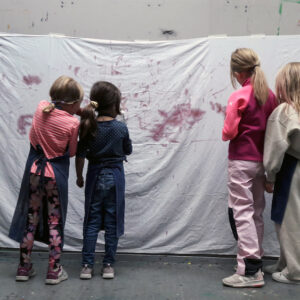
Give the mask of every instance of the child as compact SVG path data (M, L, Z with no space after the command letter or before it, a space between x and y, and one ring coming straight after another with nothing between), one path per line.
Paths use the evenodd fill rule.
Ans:
M76 160L77 182L78 187L82 187L84 183L82 175L85 156L89 161L88 169L86 177L85 200L85 213L83 235L82 265L83 267L79 277L82 279L92 279L94 260L94 256L97 239L100 229L105 229L105 255L103 261L102 278L114 278L114 272L113 265L117 248L118 239L124 232L124 211L125 203L124 199L125 185L123 162L132 151L132 146L127 127L125 124L115 120L116 116L120 114L120 108L121 94L117 87L108 82L99 81L95 83L91 89L90 98L92 101L81 113L80 138Z
M265 272L271 272L274 280L280 282L287 283L300 284L300 194L300 90L300 62L290 63L283 67L276 78L276 93L280 103L281 103L271 115L268 121L267 126L264 149L264 164L267 175L266 187L268 192L272 192L272 186L275 181L275 185L272 205L271 218L275 223L280 246L280 257L276 265L267 267Z
M69 277L60 264L60 260L64 239L63 231L66 218L68 199L68 185L69 157L76 155L79 121L72 115L79 110L80 104L83 98L83 89L74 79L62 75L53 84L50 90L51 103L45 100L40 102L34 115L29 137L31 146L23 178L20 192L10 230L9 237L20 242L20 262L16 277L16 281L26 281L35 274L31 261L31 255L34 239L49 244L49 266L45 284L57 284Z
M265 206L264 187L263 147L266 124L269 116L277 105L276 97L269 89L257 55L252 49L241 48L232 53L231 60L231 81L235 88L235 80L243 87L232 93L228 101L225 121L222 134L223 141L230 140L229 148L228 177L229 201L229 216L234 235L238 242L237 267L235 274L222 280L224 285L234 287L259 287L264 285L263 273L261 272L263 251L262 247L263 231L263 211Z

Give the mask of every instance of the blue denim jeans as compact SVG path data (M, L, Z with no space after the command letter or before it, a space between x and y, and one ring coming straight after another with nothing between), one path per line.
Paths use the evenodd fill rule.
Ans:
M115 256L117 248L118 242L116 231L117 222L116 209L116 190L114 178L112 171L108 169L103 169L98 176L95 187L94 196L90 204L88 221L84 230L84 236L82 254L82 265L86 264L90 266L94 266L95 249L99 231L100 231L102 222L104 223L105 237L105 255L103 260L103 264L113 264L115 260Z

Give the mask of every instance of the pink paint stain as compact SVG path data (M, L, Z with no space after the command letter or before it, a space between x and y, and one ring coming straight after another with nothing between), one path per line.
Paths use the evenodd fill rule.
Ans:
M35 84L37 85L41 83L42 82L40 78L37 76L31 75L27 75L29 76L23 76L23 80L26 85L31 85Z
M122 73L118 71L112 66L111 67L111 75L121 75Z
M170 134L167 129L170 127L178 127L180 132L183 129L188 129L192 128L194 124L200 121L205 113L205 111L198 109L191 109L191 105L189 104L181 104L174 106L172 112L168 113L164 111L158 110L159 114L163 117L163 121L160 123L155 125L155 127L151 129L152 136L150 137L157 142L163 138L168 138Z
M18 127L17 131L22 135L26 135L27 133L26 128L29 126L31 126L33 115L31 114L27 114L25 115L21 115L18 119L18 123L17 121Z
M225 116L226 114L226 106L223 106L219 103L210 101L211 109L217 113L222 114Z
M212 94L212 95L215 99L217 95L221 93L228 88L226 87L222 89L217 91Z
M74 73L76 77L78 73L80 69L81 68L77 66L77 67L74 68Z

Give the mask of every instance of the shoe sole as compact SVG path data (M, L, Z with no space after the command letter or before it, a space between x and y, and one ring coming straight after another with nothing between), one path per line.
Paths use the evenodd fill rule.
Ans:
M59 284L59 283L68 279L68 276L64 276L66 277L61 277L58 279L47 279L45 280L45 284L52 285L54 285Z
M28 281L31 277L35 276L36 273L34 271L31 275L30 273L29 276L16 276L16 281L25 282L23 281Z
M90 274L81 274L80 277L80 279L87 280L87 279L91 279L92 277L92 275Z
M223 281L223 285L230 287L237 288L248 288L250 287L255 288L259 288L264 286L265 284L265 282L263 281L259 281L251 283L232 284L228 283L227 283Z
M278 279L276 277L276 279L272 277L273 280L280 283L290 284L294 285L298 285L300 284L300 280L298 283L298 281L294 281L288 280L289 281Z
M114 278L114 274L102 274L103 279L113 279Z

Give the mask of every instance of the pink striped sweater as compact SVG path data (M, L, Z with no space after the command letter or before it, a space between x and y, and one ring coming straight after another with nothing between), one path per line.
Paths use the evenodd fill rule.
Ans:
M42 109L51 104L46 100L40 102L33 117L32 125L29 136L30 141L33 146L40 145L42 148L47 158L52 158L63 155L66 151L67 147L69 147L69 152L71 157L76 154L79 124L79 120L64 110L55 109L49 113L44 113ZM45 176L55 178L53 170L49 162L45 169ZM33 163L31 170L32 174L36 172L37 166Z

